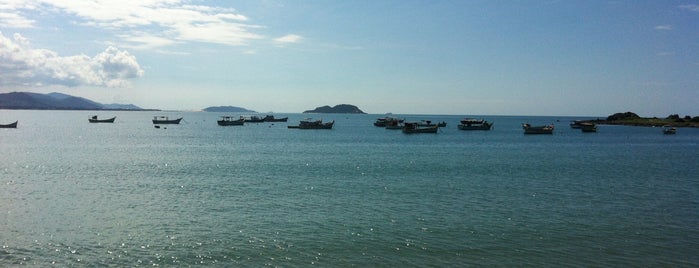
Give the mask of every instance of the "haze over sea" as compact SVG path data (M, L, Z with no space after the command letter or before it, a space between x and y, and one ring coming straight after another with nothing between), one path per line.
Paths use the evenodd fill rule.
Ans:
M290 118L288 123L264 123L220 128L215 121L223 114L198 112L97 112L102 117L118 116L115 124L88 124L87 117L95 111L0 111L0 124L20 120L18 129L0 129L0 266L112 266L116 267L163 266L399 267L524 266L635 266L696 267L699 263L699 129L680 129L676 135L663 135L658 128L601 125L597 133L583 133L566 125L573 117L472 116L495 122L493 131L462 131L455 129L462 115L394 115L409 120L447 121L448 125L437 134L405 134L371 125L380 115L322 114L323 119L337 121L333 130L286 129L309 114L276 114ZM522 122L557 125L554 135L523 135ZM155 129L150 120L156 115L185 118L181 124Z

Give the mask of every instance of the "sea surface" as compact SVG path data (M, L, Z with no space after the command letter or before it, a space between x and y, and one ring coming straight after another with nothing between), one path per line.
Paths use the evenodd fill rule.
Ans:
M444 115L393 115L410 120L446 121L448 125L436 134L405 134L372 126L375 119L384 115L342 115L274 114L289 117L289 123L266 123L221 127L215 123L222 112L1 111L0 125L20 120L18 129L0 129L0 266L59 267L209 266L214 267L467 267L695 267L699 265L699 129L679 128L677 135L663 135L660 128L600 125L597 133L583 133L568 126L569 121L581 117L536 117ZM333 130L303 130L286 128L311 115L336 122ZM456 126L462 117L476 117L495 122L493 131L459 131ZM557 125L554 135L523 135L521 123ZM180 125L163 125L157 130L150 121L155 116L185 117ZM93 114L117 118L114 124L89 124L87 118Z

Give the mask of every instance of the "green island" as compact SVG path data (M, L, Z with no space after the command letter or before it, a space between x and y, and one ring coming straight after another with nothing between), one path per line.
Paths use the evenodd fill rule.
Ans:
M608 116L606 120L599 119L589 121L597 124L618 125L640 126L655 127L669 126L674 127L699 127L699 116L692 117L688 115L681 118L678 114L669 115L667 118L656 118L658 117L647 118L641 117L632 112L626 112L624 113L618 113Z

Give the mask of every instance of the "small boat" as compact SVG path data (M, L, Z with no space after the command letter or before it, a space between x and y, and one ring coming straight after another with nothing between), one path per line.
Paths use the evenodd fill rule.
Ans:
M265 122L286 122L288 121L288 117L278 118L276 118L272 115L268 115L263 118L264 123Z
M245 122L245 118L243 117L241 117L237 119L235 119L231 116L221 116L221 119L216 121L219 126L234 126L243 125Z
M418 122L417 121L418 126L423 127L429 127L433 126L442 127L446 127L447 123L445 122L444 121L439 123L433 124L431 120L422 120Z
M458 129L463 130L490 130L493 124L482 119L478 119L466 118L460 121L461 124L457 125Z
M588 133L593 132L597 132L597 127L595 123L587 122L583 122L579 124L579 128L580 128L582 132L586 132Z
M374 122L374 126L379 127L385 127L399 125L397 124L403 123L403 121L405 120L391 117L381 117L383 118L379 118Z
M244 117L245 123L260 123L265 122L264 118L257 116L251 116L249 117Z
M18 122L18 121L13 122L15 123L5 124L0 124L0 128L17 128Z
M386 123L385 129L393 130L402 129L404 128L404 120L402 119L396 119Z
M182 118L171 120L166 116L155 116L152 121L154 125L155 124L179 124L182 119Z
M663 133L667 135L669 135L676 134L677 130L675 127L665 126L663 130Z
M553 134L554 127L553 125L533 126L529 125L531 124L524 123L522 126L524 130L524 134Z
M582 127L582 123L586 122L585 121L579 120L573 120L575 121L571 121L570 126L571 128L576 129L581 129Z
M308 120L302 120L298 126L288 126L288 128L309 129L332 129L332 128L334 124L334 120L330 122L326 122L326 123L322 122L322 119L316 120L306 119Z
M403 129L402 127L402 132L405 133L409 134L422 133L437 133L439 126L438 124L434 124L429 126L422 126L418 123L412 122L414 123L405 123Z
M96 115L94 115L88 118L88 119L90 123L112 123L115 121L116 117L114 117L106 119L98 119L98 116Z

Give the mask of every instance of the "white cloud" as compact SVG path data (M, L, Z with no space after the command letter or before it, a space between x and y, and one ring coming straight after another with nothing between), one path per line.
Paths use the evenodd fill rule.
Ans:
M76 86L86 85L110 87L124 87L129 86L128 79L139 77L143 75L143 71L134 56L129 53L110 46L104 51L93 57L79 55L63 57L52 51L44 49L32 49L27 39L16 33L12 39L5 37L0 31L0 85L17 85L34 86L51 85Z
M0 27L13 28L32 28L35 22L35 21L24 17L14 13L9 13L1 12L2 10L0 9Z
M22 15L22 11L33 11L28 13L39 17L41 12L69 14L76 17L75 22L81 25L100 28L113 31L124 40L132 43L134 47L143 48L151 48L171 45L179 41L213 43L236 46L248 44L251 40L262 39L262 36L251 31L261 26L247 24L248 18L238 13L233 9L199 5L191 5L189 0L142 0L138 1L106 0L79 1L73 0L18 0L7 4L0 3L0 24L7 27L24 28L37 24L33 19Z
M282 43L297 43L301 41L302 39L302 37L298 35L292 34L288 34L290 35L285 35L285 36L274 39L275 42Z
M699 5L693 4L690 4L686 5L680 5L679 8L684 9L695 12L699 12Z
M654 27L655 30L672 30L672 26L670 25L659 25Z

